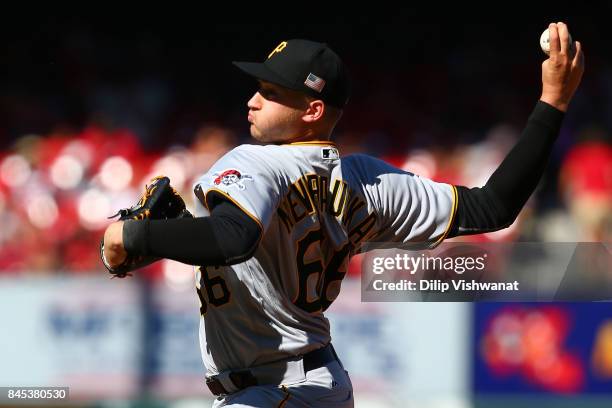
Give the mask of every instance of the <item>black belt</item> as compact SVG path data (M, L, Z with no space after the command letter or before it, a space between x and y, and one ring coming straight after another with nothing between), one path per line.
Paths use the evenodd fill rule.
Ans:
M331 343L326 346L310 352L303 355L303 365L305 373L314 369L320 368L334 361L339 360ZM257 380L249 369L232 371L229 376L233 384L240 390L252 386L259 385ZM206 384L214 396L229 394L220 381L214 376L206 379Z

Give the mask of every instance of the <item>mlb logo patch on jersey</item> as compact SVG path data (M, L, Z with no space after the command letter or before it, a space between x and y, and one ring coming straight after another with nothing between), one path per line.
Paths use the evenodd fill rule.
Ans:
M321 150L322 158L325 160L338 160L339 158L339 153L337 149L335 148L327 147L322 149Z
M222 172L213 174L214 179L213 182L214 185L221 185L238 188L239 190L243 190L247 187L244 185L244 181L253 181L253 179L250 175L244 174L240 171L236 169L227 169Z

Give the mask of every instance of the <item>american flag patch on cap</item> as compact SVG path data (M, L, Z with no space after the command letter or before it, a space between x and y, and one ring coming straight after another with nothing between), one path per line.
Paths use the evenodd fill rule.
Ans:
M304 83L306 86L320 93L323 89L325 85L325 80L311 73L310 72Z

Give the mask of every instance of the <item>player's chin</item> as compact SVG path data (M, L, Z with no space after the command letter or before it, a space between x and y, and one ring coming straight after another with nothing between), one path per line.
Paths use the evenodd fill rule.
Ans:
M264 134L253 124L251 124L250 129L250 133L252 137L258 141L262 142L266 142L266 139Z

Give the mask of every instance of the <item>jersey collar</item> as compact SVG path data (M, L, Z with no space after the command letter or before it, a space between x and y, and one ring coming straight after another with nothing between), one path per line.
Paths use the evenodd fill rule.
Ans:
M327 146L332 146L337 147L335 142L327 140L322 141L314 140L313 141L295 142L287 144L286 145L294 146L299 145L305 145L314 146L318 145Z

